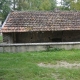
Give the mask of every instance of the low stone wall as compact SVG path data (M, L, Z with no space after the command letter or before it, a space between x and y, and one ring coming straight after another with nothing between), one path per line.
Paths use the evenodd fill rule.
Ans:
M28 43L24 44L24 43L19 44L21 43L17 44L0 44L0 52L5 53L3 52L7 52L16 53L21 52L34 51L41 51L51 49L56 49L54 48L60 49L64 49L68 50L73 49L80 49L80 42L59 42L57 43Z

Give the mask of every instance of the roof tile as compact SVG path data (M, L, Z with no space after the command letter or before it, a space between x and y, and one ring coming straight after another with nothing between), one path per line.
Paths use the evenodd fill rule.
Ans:
M45 12L38 11L36 12L28 12L14 11L15 12L11 12L8 18L1 31L4 32L21 32L36 31L53 31L68 30L80 30L80 12L63 11L61 12L62 11L58 12L47 12L49 11Z

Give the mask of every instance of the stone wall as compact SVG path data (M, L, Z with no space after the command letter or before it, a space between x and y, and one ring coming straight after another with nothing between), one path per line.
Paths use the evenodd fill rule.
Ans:
M33 43L19 44L0 44L0 52L5 53L5 52L14 53L18 53L30 51L41 51L46 50L53 49L57 48L55 49L63 49L67 50L74 49L80 49L80 42L60 42L56 43Z
M3 42L6 43L13 43L13 34L11 33L3 33Z

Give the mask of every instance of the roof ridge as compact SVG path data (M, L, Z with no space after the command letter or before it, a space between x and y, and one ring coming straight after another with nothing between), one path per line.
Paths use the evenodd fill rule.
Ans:
M15 11L11 11L11 13L16 13L14 12L21 13L25 13L23 12L28 13L28 12L35 13L52 13L50 12L55 13L74 13L78 12L79 14L80 11L73 11L75 10L67 11L68 10L63 11L59 10L61 11L32 11L34 10L30 11L29 10L25 11L21 11L13 10Z

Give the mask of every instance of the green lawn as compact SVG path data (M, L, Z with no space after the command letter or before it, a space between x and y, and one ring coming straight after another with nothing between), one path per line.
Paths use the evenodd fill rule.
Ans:
M11 53L0 53L0 80L80 80L80 67L76 68L72 67L73 68L58 67L60 68L53 67L49 68L51 67L45 67L37 65L41 63L42 63L46 65L47 66L48 64L55 65L58 63L56 62L63 62L61 61L65 62L65 61L71 64L76 63L74 62L79 63L80 63L80 50L68 50L70 51L62 50L52 50L54 51L50 51L46 52L48 51L38 52L34 52L18 53L15 54Z

